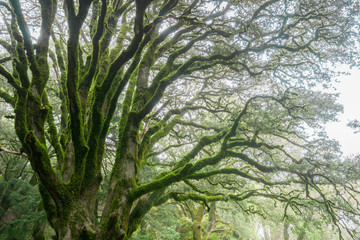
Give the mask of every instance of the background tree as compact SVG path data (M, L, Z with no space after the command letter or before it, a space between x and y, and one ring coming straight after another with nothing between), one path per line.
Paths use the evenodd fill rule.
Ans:
M339 153L336 144L328 140L321 131L321 124L334 119L341 107L336 104L334 95L314 91L314 86L328 83L334 73L327 67L329 62L353 62L356 55L353 50L354 18L357 13L357 2L312 0L300 1L275 0L263 1L206 1L98 0L32 1L10 0L0 4L4 19L1 44L5 53L0 68L1 80L7 82L6 88L0 90L0 95L14 111L15 130L22 147L39 179L39 188L49 224L55 229L57 239L129 239L150 209L171 199L176 201L195 200L204 204L216 201L242 201L246 199L268 198L285 203L285 214L289 208L301 212L309 205L331 220L338 228L340 239L344 228L354 237L358 234L351 229L358 213L355 185L357 178L347 179L346 174L354 170L353 166L339 165ZM103 201L99 203L98 193L102 182L106 193L101 192ZM315 135L311 136L309 128L313 129ZM225 176L218 182L217 175Z

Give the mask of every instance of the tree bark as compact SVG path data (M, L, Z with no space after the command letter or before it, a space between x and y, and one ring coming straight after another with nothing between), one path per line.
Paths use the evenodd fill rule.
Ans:
M289 240L289 231L288 233L289 228L289 224L286 220L284 223L283 240L284 239L285 240Z
M197 212L195 219L193 222L192 226L193 234L193 240L202 240L202 221L204 214L205 209L203 205L200 205Z
M271 240L270 235L268 229L268 227L263 221L262 224L264 235L264 239L267 240Z

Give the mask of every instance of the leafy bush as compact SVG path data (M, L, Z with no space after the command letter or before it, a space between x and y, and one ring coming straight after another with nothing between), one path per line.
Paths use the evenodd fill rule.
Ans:
M46 221L45 211L37 211L40 200L40 195L36 188L26 181L12 177L8 182L3 179L0 179L0 221L1 219L0 228L0 239L3 240L7 239L16 240L31 239L32 229L35 223L39 222Z

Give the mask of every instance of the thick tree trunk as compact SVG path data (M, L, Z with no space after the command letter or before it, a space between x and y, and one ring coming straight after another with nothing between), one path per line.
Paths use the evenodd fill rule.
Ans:
M59 240L66 240L89 239L101 239L99 235L99 231L98 227L94 225L94 223L91 218L92 213L87 212L87 210L83 203L79 201L74 201L67 206L63 208L57 217L56 223L54 227Z
M46 192L42 189L45 210L46 210L48 219L51 225L54 229L56 233L56 239L61 240L81 240L85 239L90 240L126 240L130 239L131 235L125 231L128 229L130 212L132 206L129 202L128 197L124 195L123 196L119 195L121 199L120 203L125 203L123 206L117 206L101 223L96 223L95 215L96 203L94 196L84 195L80 197L75 197L67 202L63 200L61 206L55 204ZM95 204L90 205L91 201ZM113 210L116 207L111 206Z

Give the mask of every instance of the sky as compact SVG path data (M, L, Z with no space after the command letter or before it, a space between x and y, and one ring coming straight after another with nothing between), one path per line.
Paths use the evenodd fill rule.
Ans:
M339 122L327 124L327 132L330 138L334 138L340 142L344 156L352 154L360 153L360 133L355 134L353 129L346 126L349 121L356 119L360 121L360 69L350 69L346 67L342 67L341 70L348 71L352 74L348 76L341 76L337 78L339 82L334 84L337 90L340 94L338 101L340 103L344 106L344 113L338 116Z

